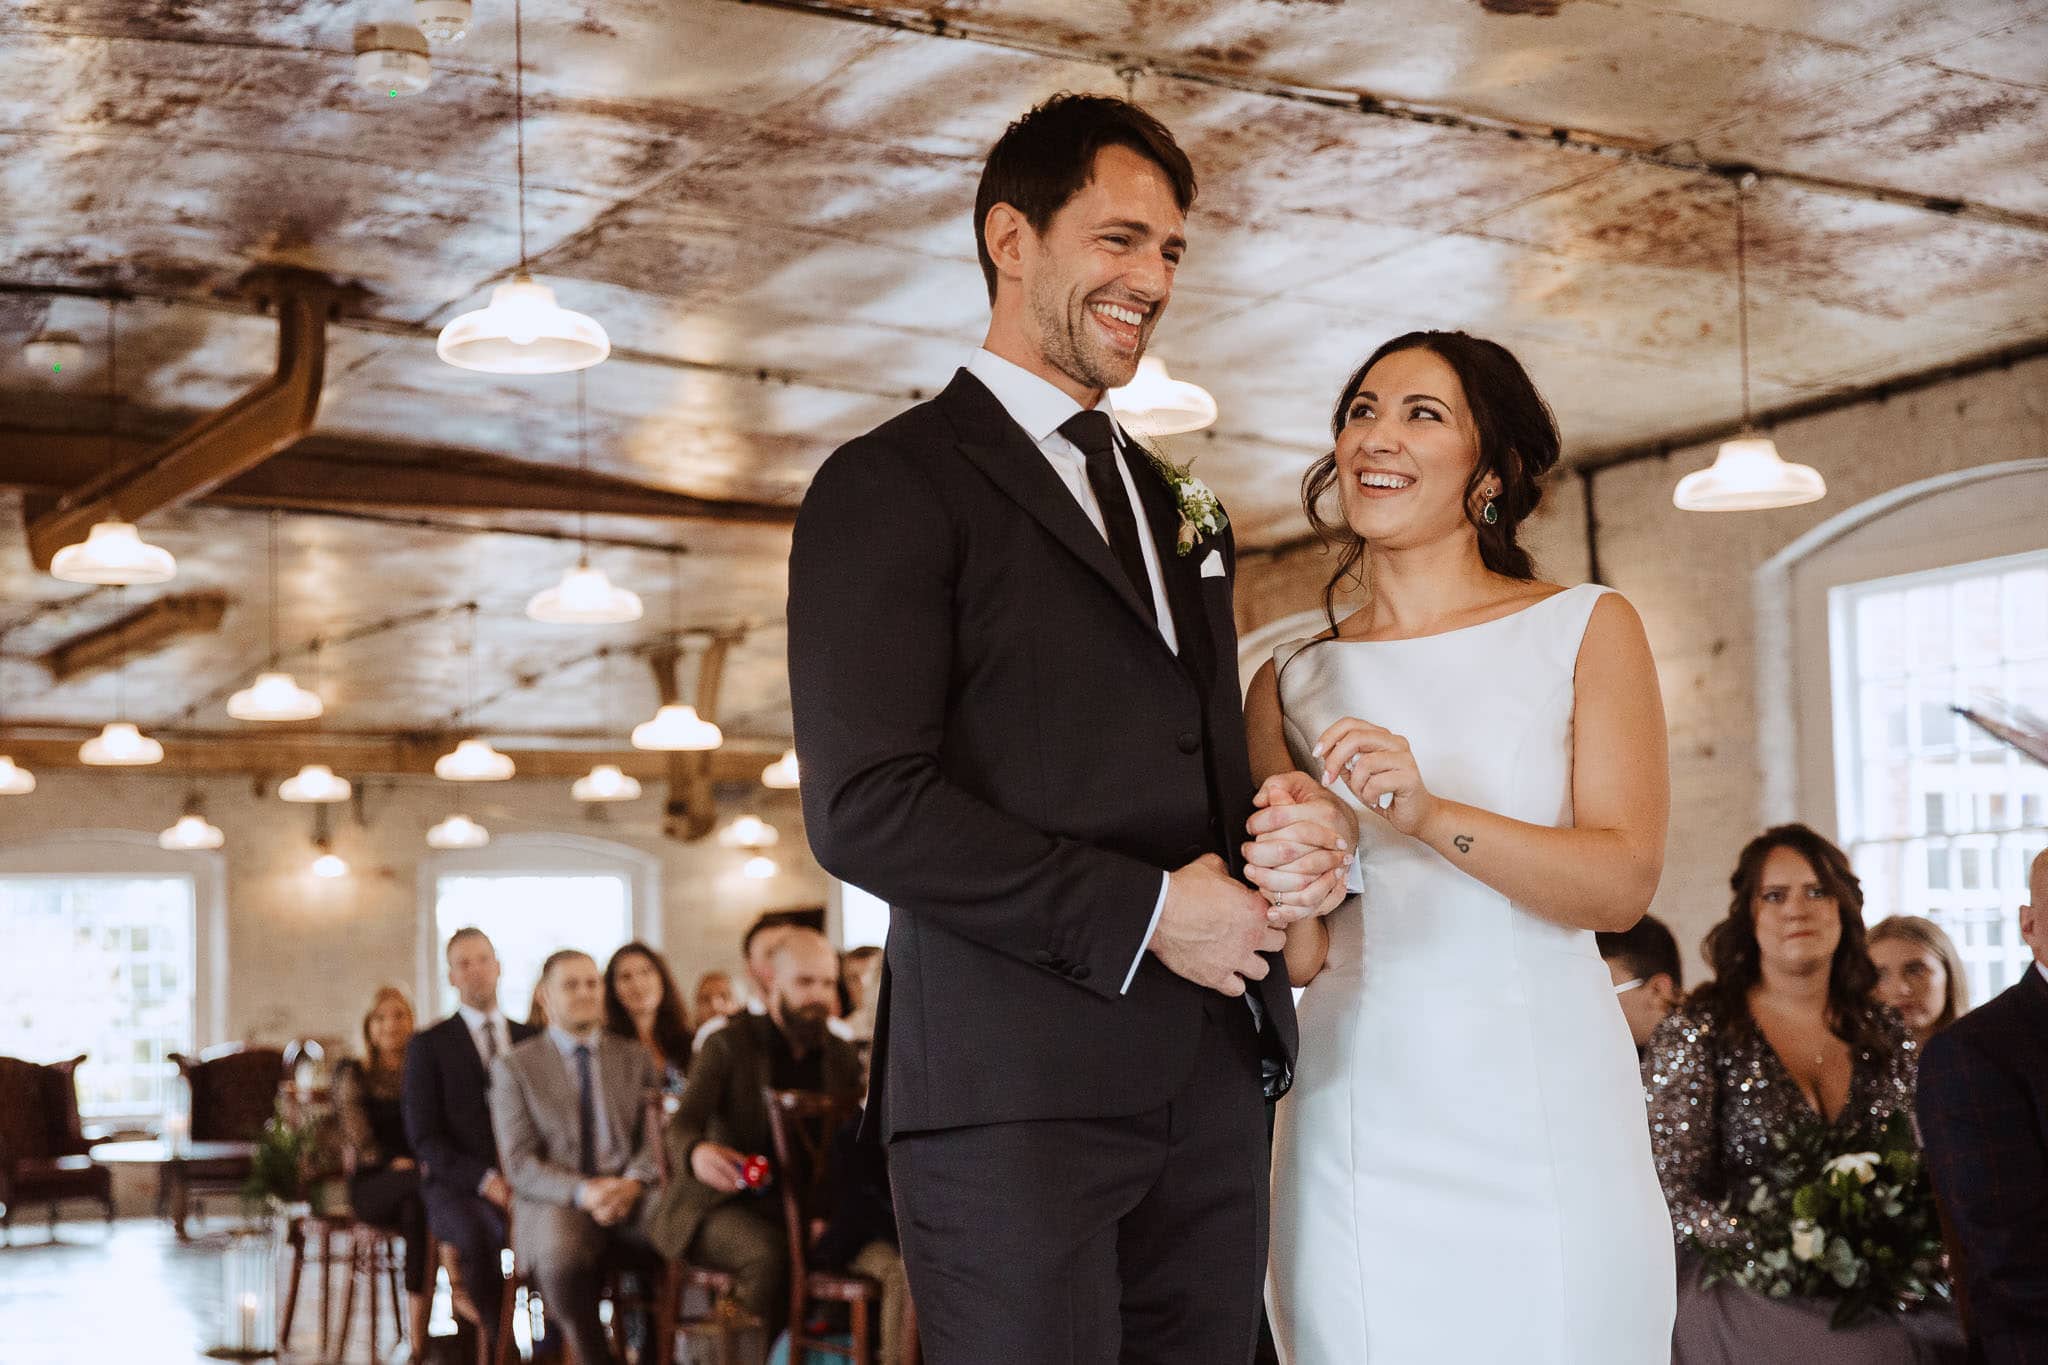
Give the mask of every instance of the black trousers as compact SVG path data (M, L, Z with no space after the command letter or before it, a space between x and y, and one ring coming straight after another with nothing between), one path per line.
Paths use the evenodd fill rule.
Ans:
M426 1215L418 1169L383 1169L356 1172L348 1181L348 1201L356 1217L373 1226L398 1229L404 1239L404 1281L407 1292L416 1295L427 1290L429 1268L426 1263Z
M430 1180L421 1186L428 1224L435 1238L455 1248L467 1292L484 1319L483 1330L486 1341L494 1345L504 1281L500 1254L508 1244L506 1213L477 1193L453 1189Z
M1259 1329L1268 1237L1268 1147L1257 1035L1243 1001L1215 996L1205 1014L1198 1065L1180 1093L1160 1109L1125 1118L1030 1121L899 1135L890 1145L889 1160L901 1242L925 1356L932 1365L1248 1365Z

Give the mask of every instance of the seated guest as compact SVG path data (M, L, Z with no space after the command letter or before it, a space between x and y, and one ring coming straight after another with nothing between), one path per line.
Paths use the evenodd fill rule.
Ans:
M638 1042L648 1053L662 1078L663 1090L679 1090L693 1043L673 979L663 960L648 945L635 941L616 950L605 967L605 1025L612 1034Z
M1733 875L1730 913L1708 933L1703 949L1715 976L1657 1026L1645 1065L1653 1148L1682 1254L1673 1365L1759 1365L1763 1362L1934 1360L1910 1319L1885 1316L1831 1335L1827 1308L1803 1301L1769 1299L1726 1282L1704 1291L1690 1246L1750 1247L1742 1209L1722 1206L1774 1160L1772 1135L1804 1122L1824 1121L1845 1152L1869 1146L1894 1113L1912 1111L1916 1048L1897 1015L1874 999L1875 972L1865 948L1860 884L1842 851L1802 824L1769 829L1743 850ZM1929 1328L1961 1345L1952 1314Z
M1682 992L1682 966L1676 941L1664 923L1646 913L1631 929L1621 932L1601 932L1596 935L1598 951L1608 965L1622 1013L1627 1021L1640 1059L1657 1025L1678 1005Z
M741 1005L734 991L730 975L722 971L710 971L701 975L695 986L689 1017L689 1022L693 1035L714 1017L723 1018L740 1011Z
M2020 909L2019 930L2034 959L2017 983L1930 1040L1921 1063L1918 1112L1936 1192L1959 1248L1959 1272L1976 1357L1990 1365L2040 1365L2048 1360L2048 851L2030 865L2030 904Z
M458 929L447 945L448 980L460 999L457 1013L413 1037L406 1052L402 1108L408 1141L423 1170L421 1191L432 1236L456 1250L465 1291L480 1315L488 1345L495 1334L502 1281L499 1256L506 1244L511 1188L501 1172L487 1101L493 1063L534 1033L529 1026L506 1019L496 1004L500 966L489 938L476 928Z
M784 937L794 926L771 912L756 918L743 937L742 954L750 984L751 993L744 1006L746 1012L758 1016L765 1014L772 987L772 962L775 951ZM699 1021L693 1041L694 1047L701 1048L707 1038L725 1026L726 1021L739 1010L725 1014L715 1014Z
M404 1279L408 1300L409 1343L415 1353L424 1352L431 1296L426 1258L426 1216L419 1171L405 1129L402 1107L404 1061L416 1018L404 992L389 986L378 989L361 1024L365 1047L363 1059L346 1058L337 1067L334 1079L334 1100L346 1165L348 1204L357 1218L375 1226L399 1229L404 1240Z
M808 1263L817 1270L865 1275L879 1282L882 1291L877 1313L881 1337L877 1365L898 1365L902 1358L902 1327L908 1290L892 1204L885 1147L879 1141L860 1141L861 1113L854 1114L834 1136L829 1156L832 1203L825 1225L813 1243Z
M706 1039L689 1072L679 1109L669 1124L667 1142L673 1176L647 1220L647 1234L664 1256L734 1274L738 1303L769 1325L771 1338L786 1318L788 1250L777 1193L771 1188L750 1192L742 1172L748 1157L771 1154L772 1136L763 1087L829 1093L858 1093L862 1068L852 1048L827 1029L838 987L837 955L821 934L800 926L784 933L772 958L768 1014L741 1014Z
M1921 1047L1937 1032L1949 1026L1969 1008L1967 981L1958 951L1948 935L1931 920L1918 916L1892 915L1869 929L1868 949L1878 973L1877 998L1898 1012Z
M611 1359L599 1312L602 1265L608 1254L646 1260L648 1249L635 1219L644 1194L658 1179L655 1125L648 1120L644 1097L661 1079L646 1050L605 1030L605 985L593 958L569 948L550 954L540 975L550 1023L545 1032L515 1047L495 1064L489 1107L503 1169L513 1191L512 1234L516 1259L582 1365Z

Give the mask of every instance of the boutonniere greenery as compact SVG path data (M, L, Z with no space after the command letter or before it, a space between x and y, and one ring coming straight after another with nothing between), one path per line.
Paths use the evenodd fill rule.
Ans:
M1140 442L1149 460L1172 494L1179 514L1176 554L1184 558L1209 536L1220 534L1230 523L1218 498L1205 482L1191 473L1192 461L1187 465L1177 464L1149 442Z

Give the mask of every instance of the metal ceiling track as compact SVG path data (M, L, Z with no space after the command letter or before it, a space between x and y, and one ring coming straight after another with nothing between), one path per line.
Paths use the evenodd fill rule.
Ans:
M1567 151L1651 165L1683 173L1715 175L1731 179L1747 173L1825 195L1882 203L1952 218L1963 218L2048 236L2048 217L1949 196L1910 191L1786 168L1714 162L1678 151L1688 143L1655 145L1600 132L1486 116L1353 91L1291 84L1207 67L1177 65L1133 52L1098 50L1023 37L994 26L956 21L918 11L834 3L830 0L724 0L728 3L796 13L894 31L953 40L1070 63L1099 65L1119 74L1134 70L1142 74L1372 117L1432 126L1526 143L1549 143Z

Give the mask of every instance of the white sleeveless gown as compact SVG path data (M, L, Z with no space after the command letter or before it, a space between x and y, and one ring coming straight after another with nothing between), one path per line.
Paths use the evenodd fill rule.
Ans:
M1362 892L1331 913L1329 962L1301 996L1297 1083L1279 1106L1275 1141L1269 1305L1282 1359L1292 1365L1642 1365L1669 1360L1676 1285L1672 1229L1655 1174L1635 1053L1592 934L1532 916L1369 813L1361 821ZM1601 588L1583 585L1493 622L1415 640L1287 645L1275 653L1288 747L1302 771L1321 772L1309 750L1330 722L1352 715L1406 736L1432 793L1534 824L1570 824L1571 736L1576 655Z

